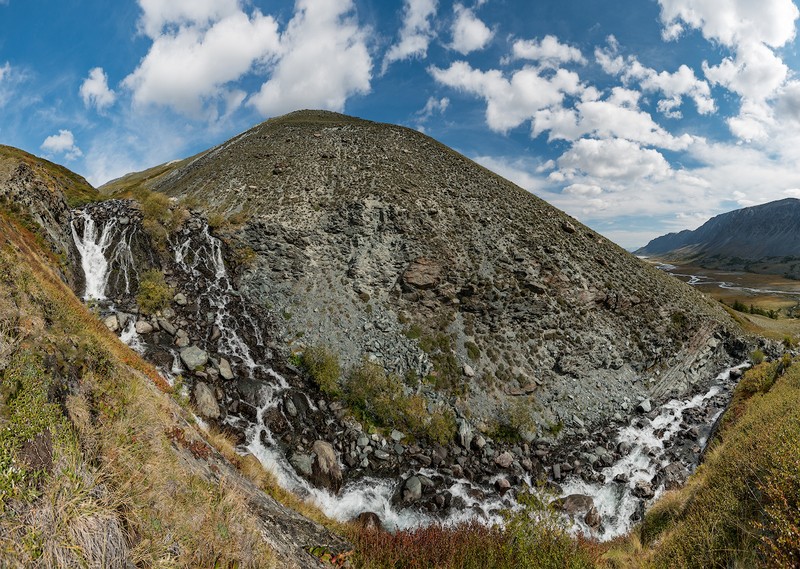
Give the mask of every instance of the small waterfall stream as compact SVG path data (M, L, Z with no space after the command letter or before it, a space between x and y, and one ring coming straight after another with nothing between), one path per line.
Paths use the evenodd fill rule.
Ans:
M516 507L512 492L502 496L492 489L463 479L452 480L444 490L463 505L452 509L445 518L407 508L397 508L391 503L401 479L366 476L347 482L337 497L315 487L295 472L279 442L264 423L264 413L277 407L290 387L289 383L269 366L261 324L239 297L225 266L222 241L212 235L206 222L194 217L181 232L172 236L168 244L172 261L170 273L182 283L182 292L191 297L207 332L203 345L205 349L227 358L261 386L261 403L253 414L255 422L234 414L224 420L238 429L245 425L246 442L240 452L250 452L274 473L280 485L313 502L332 518L345 522L366 511L377 513L389 529L407 529L436 522L453 523L474 519L501 524L500 510ZM617 433L616 445L626 445L627 452L613 464L602 469L605 483L589 483L576 476L566 478L561 485L561 497L577 494L591 497L602 518L600 529L589 528L581 514L575 516L572 530L608 540L628 532L642 501L634 494L637 482L651 483L656 497L664 491L664 482L658 478L669 462L668 449L677 435L687 427L685 415L694 409L711 408L710 401L730 391L730 370L726 370L707 393L688 399L669 402L646 417L637 417ZM138 274L132 244L138 225L111 216L95 219L87 208L76 212L72 225L73 238L80 254L86 281L85 300L101 301L106 313L117 313L117 308L109 299L109 288L128 298L136 292ZM121 340L144 356L148 351L148 340L137 332L137 314L125 314L124 324L119 331ZM162 374L171 379L184 372L177 347L169 349L171 362L162 364ZM424 468L408 473L433 479L444 479L436 469ZM705 418L701 428L710 427L718 415ZM521 478L531 487L536 486L528 474ZM697 443L701 448L706 443L704 434ZM311 400L307 402L314 411L318 411ZM487 481L490 487L500 476ZM108 286L113 273L114 287Z

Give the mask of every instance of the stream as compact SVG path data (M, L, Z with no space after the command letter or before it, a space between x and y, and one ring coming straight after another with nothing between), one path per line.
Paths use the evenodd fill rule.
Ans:
M397 508L392 501L401 479L366 476L347 482L337 496L313 486L294 471L278 439L264 423L265 412L278 407L284 393L290 389L289 383L256 354L264 354L262 324L244 306L226 269L221 241L212 235L205 221L196 231L183 230L169 239L168 247L181 281L191 290L182 291L196 302L199 319L204 319L208 330L204 346L238 363L250 379L260 385L260 404L249 420L242 415L229 414L223 421L240 429L244 423L245 441L239 451L252 453L274 475L281 486L316 504L326 515L345 522L365 512L376 512L388 529L407 529L438 522L449 524L475 519L488 523L502 523L501 511L518 507L512 491L502 494L464 479L455 479L445 490L462 506L450 509L446 517L410 508ZM708 392L683 400L676 400L632 418L629 424L618 431L614 445L622 458L600 470L605 482L587 482L575 475L561 481L559 496L588 496L600 517L600 524L587 525L586 508L575 513L570 522L574 531L606 540L625 534L641 517L643 507L663 493L669 482L663 472L673 464L687 474L698 465L712 426L726 407L734 381L731 372L739 367L723 371ZM118 314L121 340L144 356L149 348L145 337L137 332L138 314L119 312L107 292L112 272L118 288L130 296L137 273L131 244L137 226L112 218L103 223L93 218L88 207L75 213L71 228L87 283L83 299L100 304L103 316ZM160 371L172 384L179 373L188 375L175 348L171 348L172 364L160 365ZM423 479L443 478L435 469L423 468L412 473ZM524 484L536 486L529 474L521 477ZM597 452L587 440L586 453ZM314 411L318 410L306 395L307 403ZM373 438L377 445L388 443Z

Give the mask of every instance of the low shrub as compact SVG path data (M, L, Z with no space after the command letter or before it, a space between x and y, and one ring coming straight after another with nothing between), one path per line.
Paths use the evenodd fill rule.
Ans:
M425 437L437 442L444 443L452 439L457 424L451 410L439 407L431 413L428 409L427 400L419 394L406 395L402 380L395 375L386 373L382 366L365 360L350 371L344 386L344 397L350 407L358 417L378 426L397 428L419 437Z
M136 298L138 305L141 311L147 314L152 314L168 306L170 301L173 296L173 289L166 283L163 272L154 269L143 272L140 277L139 288Z
M341 370L338 358L331 350L323 346L309 347L303 352L302 356L301 365L306 371L322 392L330 396L338 396L341 391L339 381L341 374Z

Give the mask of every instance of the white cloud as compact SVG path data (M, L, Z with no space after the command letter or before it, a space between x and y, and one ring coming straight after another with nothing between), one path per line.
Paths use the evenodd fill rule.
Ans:
M208 28L214 23L241 12L238 0L138 0L143 12L139 25L142 32L152 39L156 39L169 30L165 28L170 28L187 26L203 28Z
M437 82L483 98L487 104L486 115L487 123L492 130L504 132L533 118L538 111L551 107L560 107L565 94L578 95L584 90L576 73L562 69L546 77L540 74L538 70L527 66L513 73L510 79L506 79L500 70L481 71L474 69L466 62L454 62L448 69L432 67L428 70Z
M789 78L789 69L774 50L784 46L795 38L796 31L795 24L800 12L792 0L763 0L756 2L749 0L659 0L662 23L665 27L664 36L668 39L677 39L685 28L698 29L707 40L729 48L733 55L714 65L704 62L703 67L707 79L739 95L742 103L739 115L728 120L731 133L744 140L766 141L774 124L771 120L772 111L769 102Z
M90 70L89 75L82 84L79 91L84 103L87 107L92 106L101 111L107 108L113 104L116 98L115 92L109 88L107 75L101 67L97 67Z
M603 192L602 188L596 185L577 183L566 187L562 191L562 193L588 197L593 197L600 196Z
M59 133L47 137L42 144L40 148L48 154L57 155L64 155L67 160L73 160L82 156L83 154L79 147L75 143L74 134L68 130L59 130Z
M436 14L438 0L405 0L403 24L398 42L391 47L386 54L383 61L382 72L385 72L389 65L394 62L416 57L424 58L427 53L428 46L434 35L430 19Z
M673 73L666 71L658 72L654 69L642 65L634 55L624 58L618 54L618 42L613 36L609 36L606 48L595 48L595 59L608 74L620 76L625 84L638 84L644 92L661 93L665 98L656 104L659 111L672 118L678 118L682 116L680 109L683 103L683 97L688 96L693 100L700 114L711 114L717 109L711 94L710 85L705 81L697 78L693 70L683 64Z
M0 81L2 81L3 80L5 76L9 74L11 70L10 64L7 61L4 65L0 66Z
M366 30L360 28L354 14L353 0L344 0L333 2L326 0L298 0L296 13L280 39L280 56L275 64L270 78L249 101L261 114L268 116L302 108L322 108L338 111L343 110L346 100L353 95L369 93L371 87L372 61L366 44L368 37Z
M573 144L572 148L562 155L558 160L559 171L550 176L554 181L569 180L581 175L602 179L623 179L630 182L650 178L666 178L672 169L662 155L657 150L641 148L638 144L622 139L581 139ZM581 184L578 188L587 188L588 186ZM577 191L571 192L584 196Z
M423 122L430 118L433 114L437 113L439 114L444 113L449 106L450 102L449 98L446 97L439 99L433 97L429 97L424 108L417 112L420 122Z
M578 48L565 44L560 43L557 37L550 35L546 35L541 41L533 40L518 40L514 42L512 50L513 56L517 59L527 59L539 62L544 66L557 68L562 64L573 62L580 63L587 62Z
M241 11L221 10L221 3L215 11L200 1L197 10L178 10L191 6L192 2L177 2L172 12L163 6L171 4L154 0L141 0L145 11L143 27L147 30L159 29L150 49L135 71L125 78L122 84L133 92L133 103L138 106L160 105L169 107L180 113L197 118L204 117L214 121L218 116L217 106L230 100L228 85L252 69L257 62L268 60L280 51L277 24L273 18L256 11L250 16ZM177 29L167 25L162 31L158 26L160 22L181 22ZM150 18L147 6L157 6L162 9ZM221 13L225 14L220 20L210 20Z
M453 40L451 46L451 48L464 55L476 50L480 50L486 47L494 35L494 32L475 16L474 12L460 4L455 4L454 7L455 18L452 29Z

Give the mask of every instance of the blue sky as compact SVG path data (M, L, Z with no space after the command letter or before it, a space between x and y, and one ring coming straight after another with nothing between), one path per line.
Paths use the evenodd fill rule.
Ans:
M417 128L505 176L626 247L636 247L665 232L696 227L712 215L740 207L800 195L800 83L796 31L799 9L791 0L465 0L459 3L445 0L115 0L0 0L0 141L64 164L98 184L123 174L196 153L221 142L267 118L300 108L322 108Z

